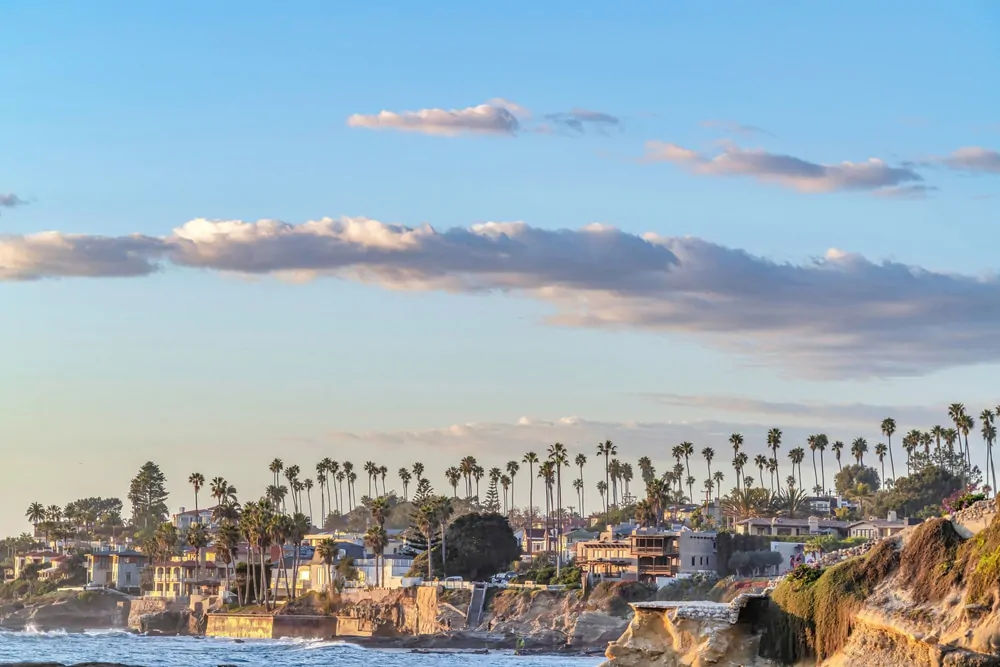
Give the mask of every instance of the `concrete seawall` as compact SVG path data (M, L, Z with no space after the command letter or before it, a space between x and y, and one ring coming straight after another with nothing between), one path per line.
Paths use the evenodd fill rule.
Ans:
M373 633L362 619L331 616L315 616L293 615L282 616L210 613L207 618L206 636L248 639L267 639L290 638L325 639L337 637L370 637Z

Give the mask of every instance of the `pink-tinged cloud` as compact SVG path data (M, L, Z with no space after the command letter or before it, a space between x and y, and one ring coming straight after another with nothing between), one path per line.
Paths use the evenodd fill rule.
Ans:
M376 114L354 114L347 119L347 125L351 127L373 129L384 129L418 133L435 136L453 137L465 134L508 136L516 135L520 127L516 114L522 111L521 107L496 99L489 103L461 109L448 110L435 108L412 111L395 112L384 110Z
M441 231L429 225L411 227L362 218L324 219L297 224L273 220L245 221L193 220L158 238L143 236L109 237L49 233L0 237L0 281L85 276L142 276L169 265L245 275L272 275L301 281L326 277L397 290L431 290L466 293L506 292L550 305L548 323L561 326L640 330L688 336L702 343L773 364L799 375L852 377L912 375L953 366L1000 361L1000 282L996 275L978 276L939 272L896 262L875 262L859 255L834 249L800 263L779 262L696 238L633 234L595 223L575 230L538 228L519 222L492 222Z
M922 176L909 168L891 166L875 157L863 162L844 162L828 165L811 162L795 157L754 149L744 149L731 144L723 147L721 152L710 155L669 143L658 141L646 142L645 160L652 162L671 162L703 176L739 176L750 177L766 183L772 183L806 193L821 193L851 191L878 192L922 182ZM910 195L920 192L911 188Z

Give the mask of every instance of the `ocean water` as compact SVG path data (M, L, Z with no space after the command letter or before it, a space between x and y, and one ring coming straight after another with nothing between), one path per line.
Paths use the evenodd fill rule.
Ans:
M26 661L51 661L69 664L91 661L112 662L145 667L217 667L224 664L241 666L294 667L328 666L345 667L519 667L595 667L603 661L600 657L516 656L509 652L492 652L488 655L461 654L414 654L407 651L366 649L342 642L315 640L246 640L243 644L231 639L184 637L147 637L111 630L80 633L50 632L0 632L0 663Z

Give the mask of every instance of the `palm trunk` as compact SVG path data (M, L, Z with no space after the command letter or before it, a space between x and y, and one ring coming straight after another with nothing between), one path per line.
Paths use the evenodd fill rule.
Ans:
M297 591L298 573L300 561L301 544L295 544L295 555L293 561L293 580L291 585L292 589L291 595L291 599L295 599L297 596Z
M273 597L276 601L278 590L278 584L280 579L284 579L284 587L286 594L286 600L291 600L291 594L287 574L285 570L284 556L283 547L282 552L281 565L274 576L274 582Z
M556 547L557 551L556 568L556 576L559 577L561 570L563 521L562 510L561 485L561 464L559 464L556 471L557 475L556 485L557 485L556 497L557 503L557 542Z
M441 548L442 553L441 557L442 563L442 577L445 578L447 577L446 566L446 526L445 522L441 522Z
M609 453L605 454L606 463L605 467L606 475L606 490L604 498L605 500L605 514L607 514L609 510L608 501L608 495L611 490L610 480L609 457Z
M259 590L263 596L263 598L265 609L270 610L270 602L267 594L268 590L266 573L268 572L265 563L265 558L264 549L262 546L260 550L261 560L261 584Z
M249 605L250 597L250 589L251 581L254 581L254 577L252 569L253 558L252 549L248 543L247 556L247 567L245 579L245 593L243 602Z
M893 457L891 439L891 435L887 436L888 444L887 446L890 458L890 469L894 482L896 477L894 467L894 461Z
M532 553L532 541L530 535L530 533L533 527L533 486L534 482L533 469L533 464L529 463L529 506L528 511L526 514L526 522L525 535L527 543L527 552L530 556Z

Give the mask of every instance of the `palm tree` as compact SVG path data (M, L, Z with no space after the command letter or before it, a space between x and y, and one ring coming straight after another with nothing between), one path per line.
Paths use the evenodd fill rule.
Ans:
M805 455L804 449L800 447L795 447L790 450L788 455L793 467L793 478L797 467L798 471L798 475L797 484L801 489L803 485L802 481L801 464Z
M579 471L579 479L583 486L584 474L584 467L587 462L587 458L585 454L581 452L576 455L574 461ZM579 495L580 517L586 517L585 506L585 487L581 486L579 490ZM647 457L646 462L650 461ZM640 461L640 468L641 466L641 459Z
M528 535L533 524L534 507L533 502L533 491L534 479L533 466L540 461L534 451L528 451L521 461L529 466L529 506L526 514L527 520L526 531L526 535ZM527 540L528 544L528 554L532 554L532 541L529 536Z
M569 465L568 452L563 444L557 442L550 446L548 452L549 458L555 466L556 482L557 519L558 533L560 544L556 544L558 550L556 564L557 578L561 571L562 550L561 539L563 525L561 487L561 468Z
M476 459L471 456L465 456L460 463L460 469L464 476L466 481L466 497L468 498L472 496L472 478L474 470L477 466Z
M364 464L363 469L367 473L368 483L368 497L373 498L374 496L372 490L372 483L377 474L377 465L372 461L368 461Z
M712 480L712 472L711 465L715 455L714 449L710 447L706 447L701 450L701 456L705 459L708 471L708 478Z
M199 510L198 499L198 493L205 484L205 478L201 473L195 472L190 475L188 479L188 483L191 484L194 490L195 508L196 516Z
M365 545L370 549L374 556L375 560L375 586L380 587L381 559L385 549L388 544L388 536L384 528L379 525L373 525L367 531L364 538ZM431 551L428 547L428 561L431 561Z
M336 543L330 538L326 538L321 541L317 547L317 553L327 567L328 584L327 588L328 592L332 592L334 582L333 563L339 553Z
M25 514L26 518L32 523L36 530L39 523L45 520L45 508L40 502L32 502L29 506Z
M479 488L479 484L485 474L485 470L481 465L476 465L474 468L472 473L475 484L476 498L478 499L480 497Z
M840 440L832 442L831 448L835 455L839 470L842 471L841 454L844 447L844 443Z
M606 500L607 484L604 480L599 480L596 487L603 502L606 508L607 505Z
M445 476L451 487L452 485L454 497L457 498L457 490L459 482L461 481L462 475L461 471L455 466L448 467L445 472Z
M938 453L940 452L941 441L944 435L944 428L940 425L934 425L931 430L931 434L935 440L935 452Z
M584 483L581 478L578 478L573 481L573 487L576 491L578 496L578 502L581 508L583 507L583 499Z
M868 448L867 441L862 437L858 437L853 440L851 447L851 453L857 461L858 465L863 466L863 457L866 452L867 454Z
M196 550L195 575L195 581L200 583L200 571L202 552L203 549L208 546L209 540L209 535L205 527L200 523L193 523L188 530L187 535L187 543Z
M610 461L609 467L611 486L611 492L610 496L611 500L611 506L616 507L618 506L618 482L620 478L620 471L621 463L616 457Z
M506 470L509 476L510 492L510 509L512 513L516 507L514 495L514 480L520 469L518 461L514 460L509 460L506 465Z
M412 469L414 477L418 480L423 479L423 474L425 470L425 467L423 463L418 461L412 465Z
M308 519L309 519L310 527L313 523L313 512L311 502L311 491L314 485L313 481L309 478L307 478L302 483L303 487L306 492L307 496L309 512Z
M643 456L638 460L638 464L641 474L643 482L648 485L651 480L655 478L655 471L649 458L650 457ZM578 455L577 460L579 461L582 455ZM583 459L585 463L586 458L584 455Z
M950 418L953 421L956 433L961 432L962 419L966 412L964 404L960 403L953 403L949 405L948 412ZM961 441L959 441L959 454L963 455L964 459L964 451L961 445Z
M777 428L771 428L767 434L767 442L772 451L772 459L775 464L775 468L774 472L777 473L777 451L781 444L782 436L781 430ZM778 492L781 492L780 479L777 486Z
M890 459L890 469L894 480L896 477L893 459L891 437L896 431L896 423L894 419L890 417L887 417L881 423L881 433L886 436L888 442L887 449Z
M763 473L765 467L768 467L768 458L761 454L757 454L754 459L754 465L758 467L760 480L763 486L763 480L764 476Z
M508 497L511 484L511 480L510 476L504 473L499 477L499 481L503 494L503 509L505 515L509 515L510 510L508 503Z
M685 441L680 444L681 452L685 461L686 474L688 479L692 479L690 471L690 456L694 454L694 446L692 442ZM688 483L689 489L689 497L693 498L693 481Z
M269 471L273 474L274 478L274 485L277 486L279 485L279 475L284 469L284 464L280 458L276 458L272 460L269 466Z
M543 487L545 491L545 550L547 554L551 552L550 542L551 530L551 509L554 504L552 495L552 491L555 480L555 465L551 459L542 462L539 466L539 478L543 479Z
M812 454L812 462L814 470L814 486L818 487L820 485L818 471L816 463L816 453L818 450L818 435L814 434L807 437L807 443Z
M327 514L325 510L326 502L325 488L327 483L327 470L323 461L322 460L316 464L316 480L319 490L321 505L321 516L320 529L326 524L326 518Z
M404 467L400 467L398 471L398 475L402 483L403 491L403 500L406 501L408 497L408 487L412 477L408 469Z
M729 442L733 449L734 456L733 463L736 474L736 485L738 489L741 485L743 474L742 466L746 464L748 458L744 453L742 456L743 464L736 463L740 459L741 451L744 441L742 434L738 433L733 433L729 438Z
M355 472L353 463L349 461L344 461L341 466L344 477L342 478L338 476L338 480L341 484L340 488L341 496L343 493L343 486L342 482L346 479L348 483L348 512L352 511L356 505L355 487L355 483L357 479L357 472ZM343 498L341 498L341 511L343 514Z
M721 483L724 481L725 477L724 473L720 470L714 473L712 478L716 484L716 500L719 501L721 494Z
M387 495L386 482L386 478L389 471L387 466L383 465L378 468L378 473L381 479L383 488L382 491L383 495ZM423 465L419 463L420 470L423 471Z
M327 488L328 497L327 500L327 511L331 513L334 512L334 501L336 504L336 510L338 514L343 514L340 495L338 492L338 477L341 471L341 466L339 462L326 458L324 461L326 470L330 478Z
M774 492L775 481L779 472L778 461L774 458L768 458L768 469L771 478L772 492ZM781 493L780 481L778 479L777 492Z
M984 440L987 446L987 465L983 472L988 481L992 475L992 489L996 495L997 486L992 454L992 447L996 438L997 430L994 424L994 413L989 409L984 409L981 413L979 417L981 424L981 432Z
M874 449L874 451L880 463L882 479L883 483L885 482L884 461L884 457L888 450L887 446L883 443L877 443Z
M736 476L736 487L740 488L743 483L744 469L745 465L749 462L749 456L744 452L741 451L736 453L732 462Z
M433 502L427 501L418 510L415 519L415 525L417 529L424 538L427 546L427 580L433 579L433 566L432 549L433 537L438 527L438 523Z
M961 417L961 423L959 430L965 438L965 447L966 461L969 468L971 469L971 453L969 448L968 437L969 433L974 429L974 420L970 415L966 414Z
M609 509L606 492L610 485L610 457L617 454L617 448L609 439L603 443L599 443L597 449L598 456L604 456L605 460L605 482L604 507L605 515Z
M433 500L432 505L434 518L437 522L440 528L441 543L441 559L443 576L447 578L446 565L446 536L448 523L454 513L454 508L450 499L444 496L436 496ZM507 476L501 475L501 481ZM429 551L428 555L429 559L431 555Z
M825 480L825 468L824 453L829 444L828 436L824 433L816 434L816 448L820 454L820 474L822 486L824 490L826 489Z
M240 540L239 529L234 521L226 520L220 526L215 537L216 560L220 560L226 565L225 572L225 591L230 592L230 570L237 557L237 551ZM237 587L238 604L242 604L242 591Z

